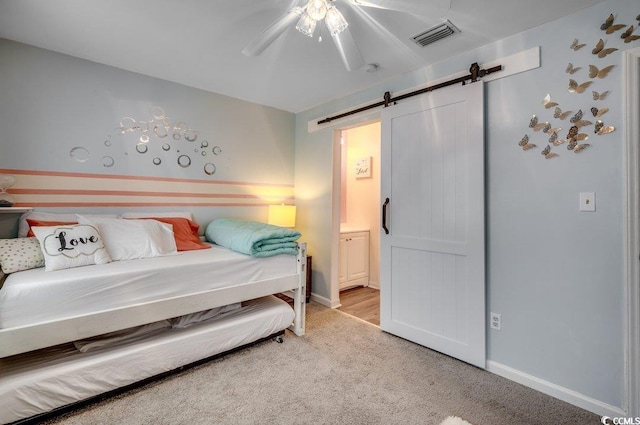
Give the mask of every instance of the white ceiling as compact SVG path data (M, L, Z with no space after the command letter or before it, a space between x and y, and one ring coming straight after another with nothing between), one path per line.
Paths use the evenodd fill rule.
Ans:
M595 4L603 0L451 0L451 8L441 17L416 16L401 12L355 6L348 0L338 0L334 3L349 21L349 28L367 63L377 63L379 71L371 73L361 70L346 71L335 47L325 29L323 42L308 38L291 27L258 57L246 57L240 51L269 25L304 0L0 0L0 37L253 102L293 112L298 112L379 83L393 77L506 37ZM410 37L444 20L449 18L462 32L424 48L415 45ZM419 4L434 0L394 0Z

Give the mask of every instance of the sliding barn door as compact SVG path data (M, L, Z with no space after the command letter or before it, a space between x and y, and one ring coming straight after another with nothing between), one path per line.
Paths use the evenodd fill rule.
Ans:
M485 259L483 82L451 87L415 97L384 110L382 117L382 170L381 195L385 229L381 233L381 328L386 331L480 367L485 368Z

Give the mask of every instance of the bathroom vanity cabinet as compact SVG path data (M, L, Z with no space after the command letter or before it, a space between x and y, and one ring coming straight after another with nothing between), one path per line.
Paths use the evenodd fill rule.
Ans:
M339 257L339 286L340 290L357 286L368 286L369 282L369 231L340 232Z

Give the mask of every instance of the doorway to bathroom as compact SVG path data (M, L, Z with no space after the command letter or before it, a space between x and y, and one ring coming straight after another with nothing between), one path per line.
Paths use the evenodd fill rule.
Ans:
M380 165L381 143L381 122L377 121L341 131L340 196L340 232L339 255L339 293L341 306L339 310L376 325L380 324L380 242Z

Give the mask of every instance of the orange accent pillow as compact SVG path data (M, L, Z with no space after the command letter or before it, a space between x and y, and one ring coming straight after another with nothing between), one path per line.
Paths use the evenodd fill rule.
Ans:
M150 219L165 223L172 224L177 251L183 251L203 249L211 248L210 244L203 243L200 239L198 233L199 225L189 219L176 217L149 217L144 219Z
M31 219L26 219L29 226L29 231L28 229L27 237L34 237L35 235L31 228L41 226L52 226L71 225L75 225L79 222L72 222L50 221L46 221Z

